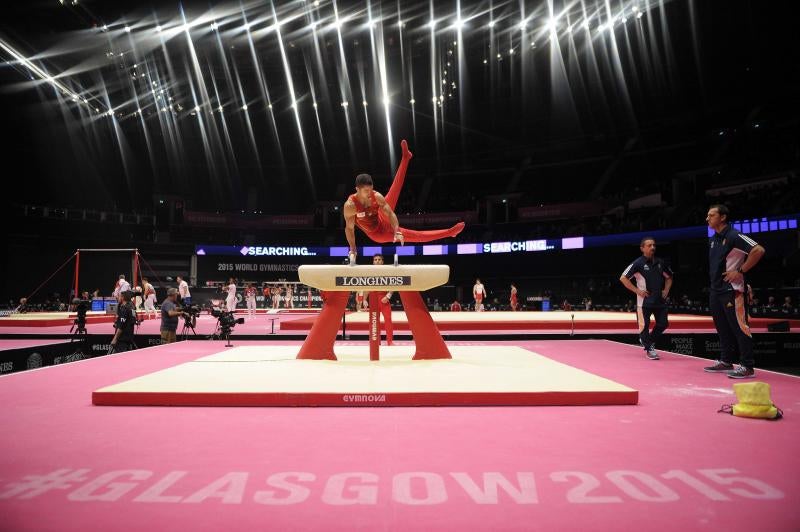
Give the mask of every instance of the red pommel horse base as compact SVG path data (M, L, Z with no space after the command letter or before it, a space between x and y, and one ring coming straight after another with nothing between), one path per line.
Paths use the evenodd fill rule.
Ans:
M327 360L337 360L333 350L334 344L350 293L354 291L369 291L369 322L370 360L378 362L380 346L380 298L382 292L395 291L399 293L415 343L416 350L412 360L452 359L451 355L419 292L445 284L449 278L449 265L302 265L298 270L300 282L323 291L324 305L299 352L296 359Z

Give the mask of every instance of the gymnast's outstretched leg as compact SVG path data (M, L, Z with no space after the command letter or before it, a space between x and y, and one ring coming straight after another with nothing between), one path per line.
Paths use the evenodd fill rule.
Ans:
M409 162L414 155L409 151L407 141L402 139L401 143L402 153L402 157L399 165L389 190L385 196L386 202L388 203L392 210L395 210L398 199L403 186Z
M400 231L404 237L405 242L421 243L428 242L444 238L455 237L463 230L465 225L463 221L458 223L447 229L421 231L403 228L401 226Z

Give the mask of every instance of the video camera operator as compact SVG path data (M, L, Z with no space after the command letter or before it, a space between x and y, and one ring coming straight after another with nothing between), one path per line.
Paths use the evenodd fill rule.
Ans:
M111 343L113 353L119 353L135 349L134 338L134 329L137 320L136 313L131 302L133 295L131 291L120 292L118 299L117 316L114 325L116 331Z
M76 312L76 317L70 330L70 333L81 334L87 334L86 324L87 322L87 313L90 308L91 302L87 299L79 299L75 298L71 303L72 310Z
M162 344L166 344L175 342L177 338L177 330L179 318L184 312L177 307L178 290L175 288L169 288L167 291L167 298L161 303L161 324L160 331Z

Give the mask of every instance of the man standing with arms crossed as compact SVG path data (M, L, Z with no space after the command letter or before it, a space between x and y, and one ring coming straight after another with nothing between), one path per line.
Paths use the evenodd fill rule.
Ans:
M710 294L710 310L719 336L721 353L720 358L715 365L704 368L705 372L726 373L730 378L741 379L755 377L752 339L748 318L745 276L761 259L766 249L728 224L729 209L724 205L712 205L708 211L706 220L710 229L715 232L709 240ZM738 359L739 367L732 365Z
M654 238L646 237L641 240L640 245L642 256L633 261L624 271L620 277L620 282L629 290L637 295L637 319L639 327L639 339L646 352L647 357L652 360L660 360L655 348L657 341L668 326L667 307L666 300L672 285L673 274L669 266L665 265L661 259L655 257L656 245ZM651 315L655 315L656 324L651 334L649 327ZM631 283L635 278L636 284Z

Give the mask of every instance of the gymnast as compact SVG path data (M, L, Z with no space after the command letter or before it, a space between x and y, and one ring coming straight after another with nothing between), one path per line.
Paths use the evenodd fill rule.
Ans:
M345 233L349 246L351 258L356 256L355 226L358 226L369 238L378 243L398 242L427 242L448 237L454 237L462 231L465 225L462 221L448 229L420 231L400 227L398 219L394 212L412 154L409 150L406 140L401 140L402 158L390 188L386 196L374 190L372 178L369 174L359 174L355 181L356 192L350 195L344 205L343 214L346 222Z

